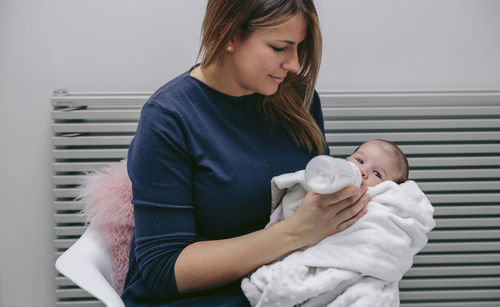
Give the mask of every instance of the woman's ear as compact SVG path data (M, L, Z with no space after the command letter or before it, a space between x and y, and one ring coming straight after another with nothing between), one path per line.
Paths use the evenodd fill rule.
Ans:
M235 33L237 34L234 34L228 42L227 42L225 47L227 52L233 52L238 49L238 48L243 40L242 35L241 37L240 33ZM228 50L229 49L231 50Z

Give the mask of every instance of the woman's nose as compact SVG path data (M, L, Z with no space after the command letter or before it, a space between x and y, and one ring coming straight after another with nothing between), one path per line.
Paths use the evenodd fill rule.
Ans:
M288 71L294 73L296 73L300 71L300 65L297 51L295 51L290 57L283 65L283 68Z

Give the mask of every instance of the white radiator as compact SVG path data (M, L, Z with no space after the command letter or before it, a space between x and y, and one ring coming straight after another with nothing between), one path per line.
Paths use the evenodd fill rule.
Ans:
M418 182L435 207L436 228L430 233L430 241L423 251L416 256L414 265L400 283L401 307L459 307L464 306L500 307L500 91L477 91L445 92L321 92L327 138L332 153L339 158L349 154L363 141L374 138L388 139L400 145L409 158L410 178ZM84 172L99 168L111 162L117 162L126 157L127 149L135 131L141 107L151 93L69 93L62 91L52 96L53 164L55 232L54 242L56 256L69 247L84 231L81 214L82 204L74 200L75 192ZM57 306L102 306L95 299L60 275L55 278Z

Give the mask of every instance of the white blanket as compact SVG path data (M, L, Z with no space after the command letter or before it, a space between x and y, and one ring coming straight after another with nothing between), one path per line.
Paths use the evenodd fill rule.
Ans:
M367 206L367 213L357 222L346 230L326 238L317 244L290 254L274 263L263 266L242 281L242 289L253 306L327 306L331 307L356 306L399 306L398 282L411 267L413 262L413 256L421 250L427 242L427 234L435 225L433 218L433 207L414 181L408 181L399 185L391 181L387 181L368 189L372 199ZM272 178L273 210L270 222L267 226L292 216L307 192L305 188L303 170Z

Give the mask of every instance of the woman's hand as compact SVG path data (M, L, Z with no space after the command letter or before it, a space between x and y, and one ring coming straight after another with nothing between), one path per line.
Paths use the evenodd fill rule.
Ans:
M357 187L351 186L331 194L318 194L313 192L309 192L293 216L288 220L291 231L299 237L300 247L311 245L320 241L326 237L339 232L349 227L362 217L366 212L366 206L370 199L370 195L366 193L368 187Z

